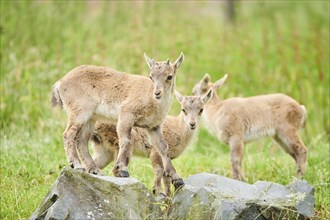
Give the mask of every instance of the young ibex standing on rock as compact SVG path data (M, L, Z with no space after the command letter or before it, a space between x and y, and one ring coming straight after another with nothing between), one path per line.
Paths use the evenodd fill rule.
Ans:
M150 69L150 78L148 77L123 73L107 67L89 66L80 66L72 70L54 85L52 91L52 102L53 106L62 106L68 115L68 120L67 127L64 133L64 142L66 154L70 166L76 169L83 169L81 165L80 158L88 173L101 174L101 172L93 160L88 150L88 142L94 129L95 121L108 121L116 124L119 140L119 151L116 163L113 172L116 177L129 177L128 168L131 149L131 131L134 126L145 128L151 141L156 148L162 160L164 167L165 175L171 177L172 181L176 188L184 184L182 179L177 174L167 154L167 145L161 134L160 125L165 119L172 101L175 87L175 78L177 70L185 58L182 52L178 59L172 65L168 60L164 62L157 62L145 56L146 61Z
M244 144L251 141L260 139L267 136L271 136L280 144L283 149L295 159L297 166L297 175L301 178L304 174L306 167L307 150L298 134L298 129L305 126L307 113L305 107L293 99L283 94L274 94L257 96L246 98L232 98L224 100L220 100L215 91L221 87L227 78L227 74L216 82L211 84L209 75L205 75L203 79L193 87L193 95L204 95L211 87L214 91L213 96L206 105L203 116L209 129L215 134L218 139L225 143L230 145L231 151L231 160L233 172L233 178L238 179L244 179L241 169L241 163L244 151Z
M200 96L182 96L180 93L176 92L176 97L181 104L182 112L177 117L173 116L167 116L165 121L161 126L163 136L169 147L168 152L169 157L173 159L181 155L192 139L194 135L203 111L204 106L210 98L212 94L212 89L207 94L202 97ZM131 135L131 143L133 147L133 151L135 155L150 157L155 175L153 190L154 194L158 195L161 190L161 179L163 178L166 196L170 196L171 192L170 187L170 178L162 175L164 174L164 169L162 161L156 149L152 145L148 139L147 131L143 128L133 127ZM97 123L96 127L91 139L93 151L94 151L93 158L97 166L102 169L110 163L115 158L119 151L118 138L115 125L107 123Z

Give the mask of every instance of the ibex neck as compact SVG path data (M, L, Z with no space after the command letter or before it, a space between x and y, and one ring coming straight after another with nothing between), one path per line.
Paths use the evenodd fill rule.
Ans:
M216 95L218 94L213 93L212 97L210 99L205 105L204 111L202 115L202 116L204 119L209 128L209 124L212 123L212 119L210 118L214 113L215 112L222 108L222 100Z
M167 113L171 105L173 98L175 87L175 80L174 83L173 83L168 91L164 93L164 97L162 97L163 100L162 101L164 105L165 111L166 109Z
M220 104L222 101L214 91L212 96L206 105L212 106L213 104L213 106L217 104Z
M193 131L189 126L188 126L184 120L184 114L181 110L181 112L177 117L178 124L178 128L179 132L180 132L185 135L182 136L184 136L182 140L183 140L183 142L189 141L193 135L194 133L197 129L196 127Z

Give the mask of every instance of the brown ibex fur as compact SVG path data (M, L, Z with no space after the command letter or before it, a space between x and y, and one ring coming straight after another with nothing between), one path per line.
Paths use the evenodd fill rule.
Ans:
M157 62L145 55L146 61L150 69L150 78L138 75L132 75L114 70L108 67L91 66L87 65L77 67L72 70L61 79L54 84L52 92L52 100L53 106L59 105L63 107L68 116L68 120L67 127L64 133L64 142L66 154L70 166L77 169L83 169L80 163L80 158L88 173L102 174L93 160L88 150L88 142L94 129L95 121L107 121L117 124L116 129L118 133L119 151L115 166L113 170L114 175L120 177L125 177L129 176L127 168L129 161L131 149L131 131L133 126L141 127L145 128L151 141L155 147L161 158L164 165L165 175L171 177L173 182L179 186L183 184L182 180L177 174L167 154L167 144L163 139L161 134L160 125L165 119L172 101L175 85L175 78L177 69L179 68L184 59L183 52L180 56L172 65L168 60L164 62Z
M172 159L176 158L182 154L191 141L194 135L203 111L204 106L210 98L212 94L212 89L207 94L202 97L200 96L182 96L180 93L176 92L176 97L181 104L182 112L177 116L167 116L164 122L161 126L162 134L169 147L168 152L169 157ZM131 140L134 155L149 157L152 163L155 176L153 190L154 194L159 194L161 190L161 179L163 178L165 193L169 197L171 193L170 186L170 179L162 174L164 174L164 169L162 161L159 155L148 139L147 132L143 128L133 127L132 132ZM118 143L118 138L115 125L107 123L97 123L96 127L91 139L93 152L93 158L97 166L102 169L108 165L116 156L119 149Z
M221 141L229 145L231 150L231 159L233 174L233 178L238 179L244 179L241 169L241 163L244 151L244 144L248 142L260 139L267 136L273 137L287 153L295 159L297 167L297 175L301 178L304 174L306 167L307 150L298 134L299 128L304 127L307 115L306 108L293 99L286 95L282 94L275 94L263 95L245 98L233 98L222 100L217 96L216 92L223 84L227 78L227 75L220 79L214 83L210 83L210 77L207 73L202 80L193 87L193 95L204 95L211 87L215 92L205 107L205 112L203 115L207 126L214 135Z

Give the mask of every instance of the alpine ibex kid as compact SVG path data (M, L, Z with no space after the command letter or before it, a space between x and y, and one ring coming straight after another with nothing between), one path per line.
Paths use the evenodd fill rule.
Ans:
M77 67L72 70L61 79L54 84L52 91L52 102L53 106L62 106L68 115L68 120L67 127L64 133L64 144L67 157L70 166L76 169L83 169L79 160L85 165L87 172L97 174L102 174L93 160L88 150L88 142L94 129L95 122L104 120L115 123L118 134L119 142L119 151L115 166L113 170L114 175L118 177L129 177L128 168L131 149L131 131L134 126L145 128L150 139L160 156L164 165L165 175L171 177L172 181L176 188L184 184L182 179L178 175L172 164L170 159L167 155L167 146L161 134L160 125L165 119L172 101L175 87L175 78L177 70L185 58L182 52L178 59L172 64L168 60L164 62L157 62L145 55L146 61L150 69L150 77L129 74L117 71L108 67L103 67L86 65Z
M216 137L221 141L229 145L231 150L231 159L233 174L233 178L238 179L244 179L241 170L241 163L243 156L244 149L244 144L248 142L260 139L267 136L272 136L280 145L283 149L295 159L297 167L297 175L303 177L306 167L307 150L298 134L298 129L305 126L306 118L306 108L293 99L283 94L277 94L263 95L245 98L233 98L222 100L217 96L216 92L223 84L227 78L227 75L220 79L214 83L210 83L210 77L207 73L201 81L194 86L193 91L193 95L204 95L211 87L214 91L213 96L205 106L203 117L207 126Z
M188 146L194 135L205 105L212 95L212 89L208 93L203 96L182 96L180 93L176 92L176 96L181 105L182 111L178 116L167 116L164 122L161 126L163 136L169 147L168 154L171 159L178 157L186 148ZM162 161L159 155L148 139L147 131L144 128L134 127L131 134L131 141L134 154L142 156L149 157L151 160L155 176L153 188L153 192L157 195L161 192L161 180L163 177L163 181L166 195L170 196L171 192L170 187L170 179L162 174L164 174L164 169ZM93 158L97 166L102 169L108 165L116 156L119 150L118 142L118 138L115 125L107 123L97 123L96 127L91 139L93 151L94 151Z

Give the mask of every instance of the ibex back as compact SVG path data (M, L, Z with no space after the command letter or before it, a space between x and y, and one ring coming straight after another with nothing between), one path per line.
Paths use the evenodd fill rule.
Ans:
M70 166L76 169L83 169L82 162L88 173L101 174L101 172L94 162L88 150L88 143L96 121L108 121L117 124L117 129L120 147L118 157L113 172L115 176L122 177L128 177L129 175L127 168L129 161L131 149L131 131L133 126L145 128L152 143L156 146L164 164L166 175L172 177L172 181L178 186L183 184L182 180L177 174L170 160L167 155L167 145L161 134L160 127L168 112L174 93L176 72L183 61L184 57L182 52L180 56L172 65L168 60L164 62L156 62L145 55L145 58L150 69L150 78L144 76L132 75L114 70L108 67L88 66L80 66L72 70L61 79L53 85L52 96L52 102L53 106L62 106L68 115L68 120L66 129L63 136L66 154Z

